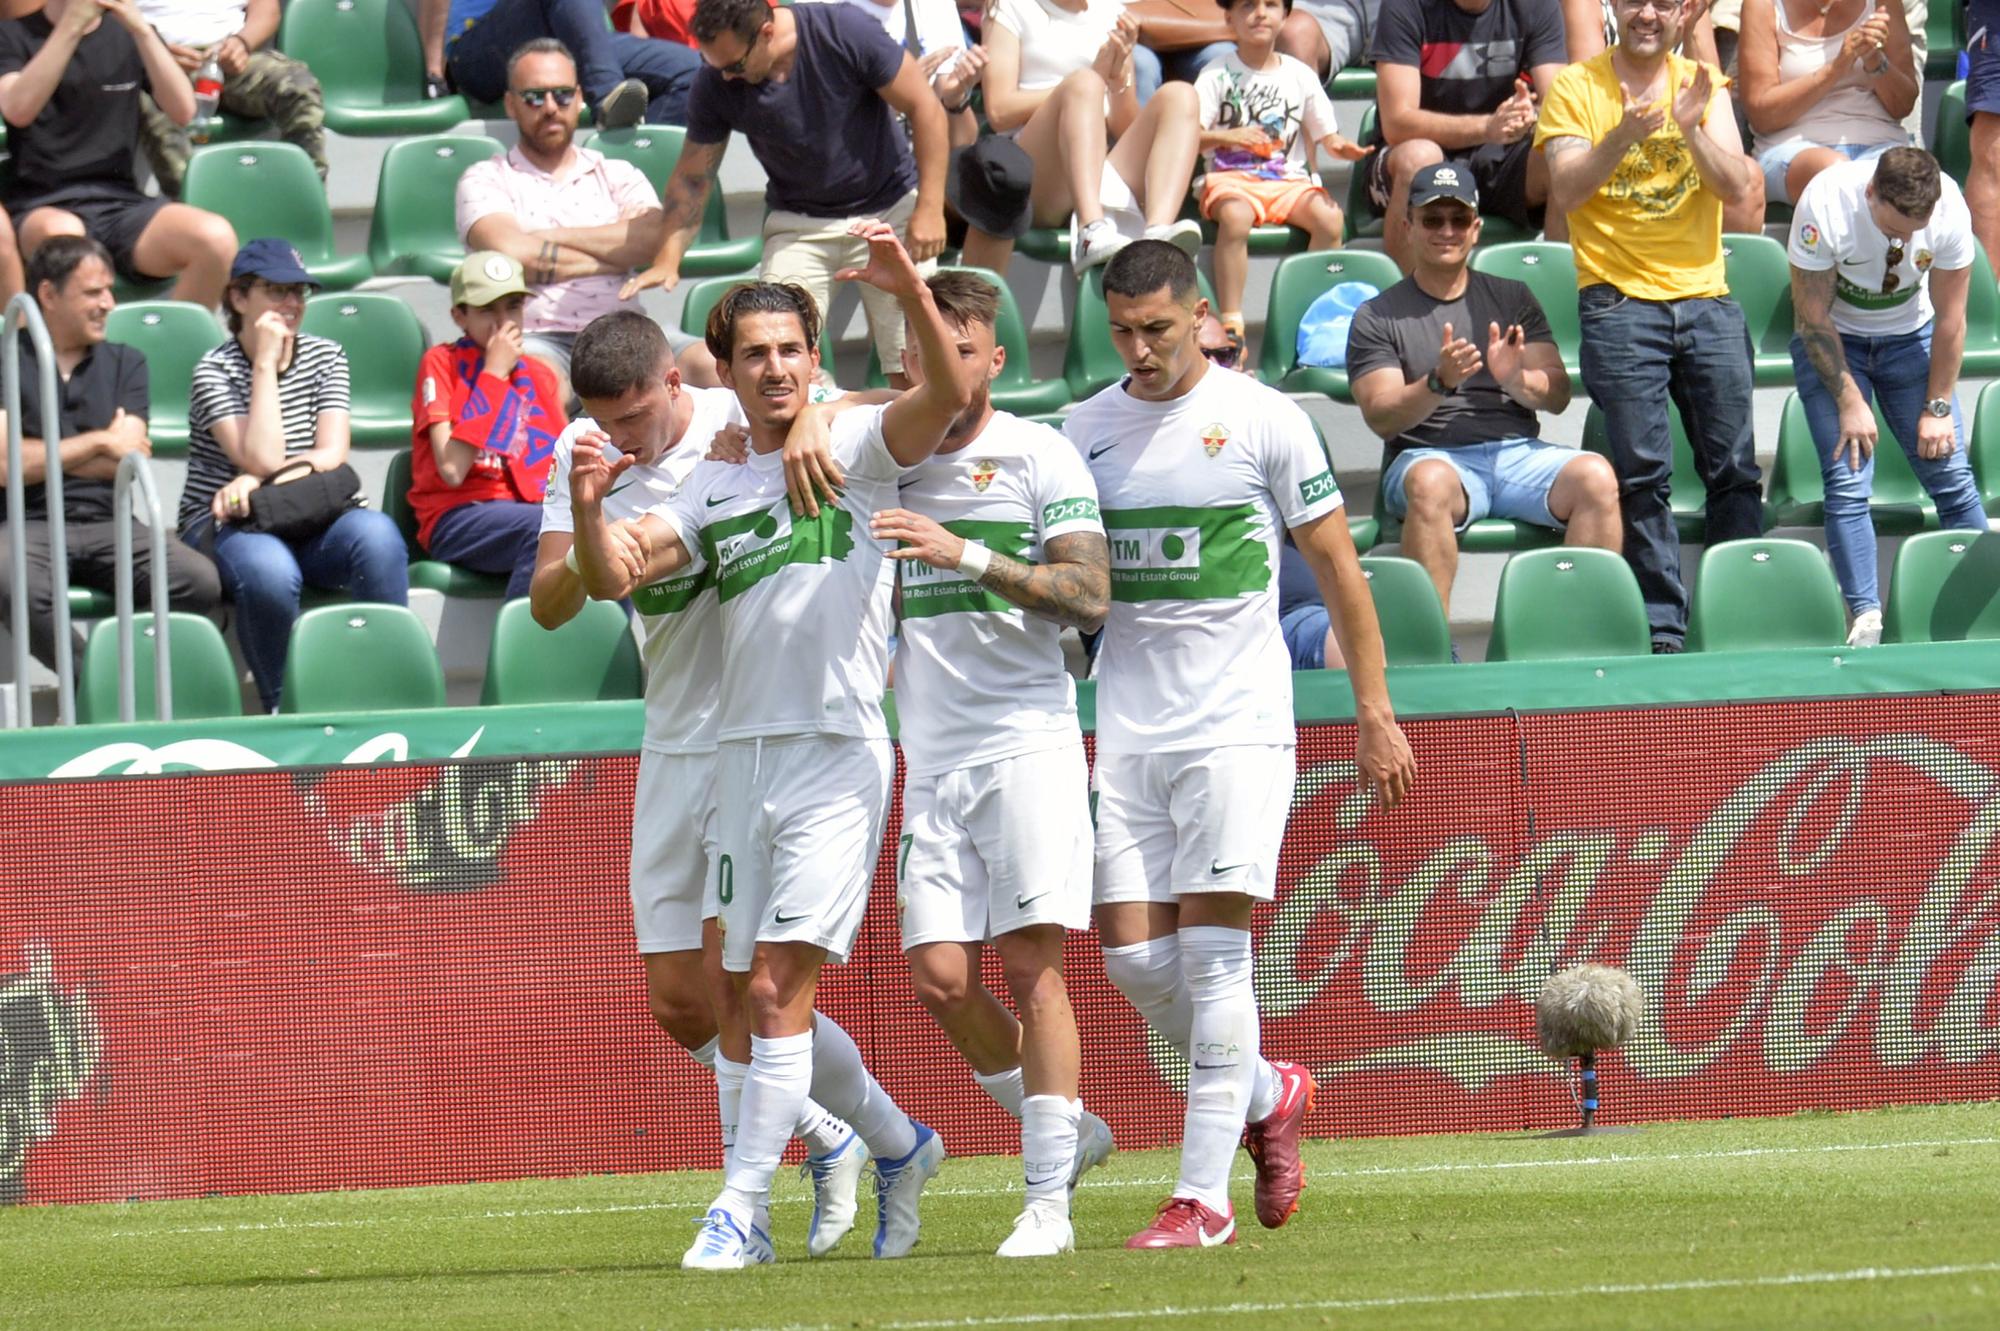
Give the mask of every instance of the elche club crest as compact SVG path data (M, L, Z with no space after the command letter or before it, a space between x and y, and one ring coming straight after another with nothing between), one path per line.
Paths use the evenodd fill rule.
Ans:
M998 473L1000 463L996 460L989 458L973 460L970 478L975 491L984 493Z
M1230 439L1230 434L1226 426L1220 423L1210 423L1201 434L1202 445L1208 457L1212 459L1217 456Z

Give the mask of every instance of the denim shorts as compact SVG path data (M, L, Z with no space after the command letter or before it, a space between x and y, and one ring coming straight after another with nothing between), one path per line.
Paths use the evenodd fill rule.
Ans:
M1787 204L1796 203L1786 191L1786 177L1791 162L1805 150L1821 147L1840 154L1852 161L1871 160L1893 147L1907 146L1907 137L1870 144L1818 144L1806 139L1791 139L1757 151L1757 162L1764 175L1767 200Z
M1467 496L1467 516L1459 531L1488 516L1563 530L1566 525L1554 517L1549 508L1549 494L1562 469L1582 454L1579 450L1537 439L1515 438L1490 443L1439 448L1407 448L1396 456L1381 479L1385 508L1399 518L1408 514L1404 483L1409 468L1420 460L1437 459L1453 467Z

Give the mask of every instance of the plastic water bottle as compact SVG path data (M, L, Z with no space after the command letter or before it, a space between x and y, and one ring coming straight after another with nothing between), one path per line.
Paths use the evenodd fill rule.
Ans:
M209 141L215 124L222 92L223 76L215 55L211 50L192 80L196 103L196 118L189 129L193 142L204 143Z

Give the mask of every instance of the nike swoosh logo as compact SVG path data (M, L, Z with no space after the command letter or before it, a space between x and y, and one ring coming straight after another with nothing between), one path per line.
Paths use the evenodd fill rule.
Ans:
M1192 1065L1195 1070L1216 1071L1229 1070L1239 1067L1238 1063L1226 1064L1202 1064L1197 1062Z
M1088 460L1095 460L1103 454L1119 446L1118 442L1113 444L1090 450L1087 455Z
M1215 864L1212 860L1210 872L1212 876L1217 876L1247 867L1252 862L1241 862L1225 866Z
M1024 908L1033 902L1041 899L1050 893L1046 891L1029 897L1024 898L1017 896L1016 903L1017 909Z
M810 918L810 915L801 915L787 916L781 913L775 913L773 917L773 923L781 925L797 922Z
M1224 1245L1232 1235L1234 1228L1232 1220L1224 1229L1213 1235L1204 1230L1198 1230L1200 1242L1203 1247Z
M739 496L732 493L732 495L719 498L710 497L706 499L706 506L712 507L732 501Z
M615 495L637 483L635 478L628 478L628 480L614 487L607 493L607 497Z
M906 489L917 483L920 478L900 479L897 484L899 490Z

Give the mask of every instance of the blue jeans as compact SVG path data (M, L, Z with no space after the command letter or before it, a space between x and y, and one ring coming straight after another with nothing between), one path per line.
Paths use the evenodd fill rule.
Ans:
M1657 302L1629 297L1605 283L1580 290L1581 375L1586 391L1603 412L1613 463L1619 478L1626 555L1642 591L1654 640L1679 644L1685 636L1688 598L1680 573L1680 543L1669 499L1673 457L1668 407L1678 408L1706 489L1706 539L1710 544L1762 534L1761 474L1754 457L1752 348L1741 307L1726 297Z
M506 499L466 503L443 513L433 527L427 551L436 559L488 574L510 576L505 594L508 600L528 595L535 567L541 527L542 505Z
M406 605L408 598L408 560L404 539L392 520L379 511L351 508L315 537L295 543L228 523L216 528L208 515L190 522L181 535L191 545L203 549L213 527L213 557L224 588L236 607L236 632L265 710L278 706L291 628L299 615L302 586L346 591L359 601Z
M1138 101L1143 106L1163 82L1170 80L1194 82L1201 69L1213 60L1235 51L1235 42L1227 41L1162 55L1144 46L1136 46L1133 50L1133 70Z
M650 99L645 119L646 123L686 125L690 89L702 63L697 50L681 43L620 33L614 35L613 42L619 64L626 76L640 79L647 87Z
M1988 522L1967 458L1962 412L1955 392L1951 401L1956 448L1946 458L1924 459L1917 454L1917 426L1929 397L1932 327L1928 324L1916 333L1876 337L1842 334L1846 363L1865 401L1880 403L1881 415L1903 450L1924 490L1933 498L1943 527L1986 530ZM1857 472L1834 452L1840 437L1838 404L1809 362L1802 339L1795 335L1791 343L1797 390L1818 453L1825 493L1825 522L1828 553L1851 614L1880 609L1876 541L1870 513L1874 460L1872 455Z
M455 87L477 102L498 103L506 91L506 64L515 49L535 38L554 36L562 41L576 57L579 78L587 101L594 106L626 77L613 34L605 23L603 6L596 0L498 0L491 10L447 44L447 66Z

